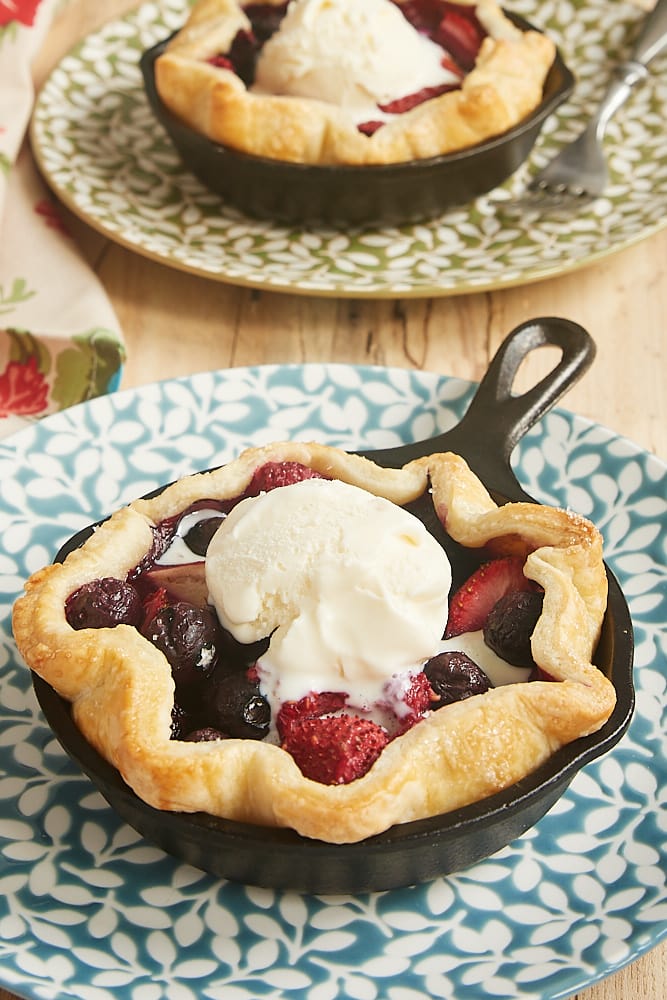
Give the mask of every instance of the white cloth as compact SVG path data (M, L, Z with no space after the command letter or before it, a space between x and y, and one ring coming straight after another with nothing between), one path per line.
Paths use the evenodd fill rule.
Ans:
M28 143L27 134L35 96L31 66L57 9L62 8L62 0L0 0L0 438L21 428L27 421L117 388L125 355L121 329L111 304L99 280L84 259L67 230L58 202L51 196L39 176Z

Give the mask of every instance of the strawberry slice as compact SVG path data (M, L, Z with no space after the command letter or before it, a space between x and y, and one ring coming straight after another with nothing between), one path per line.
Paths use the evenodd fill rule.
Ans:
M537 665L533 670L533 671L529 679L531 681L537 680L547 682L557 682L555 677L544 670Z
M442 0L401 0L400 9L404 16L415 29L430 36L435 31L442 16Z
M236 71L230 58L222 54L218 54L207 59L207 62L215 68L222 68L234 72Z
M255 496L262 492L266 492L279 487L290 485L303 480L313 478L325 478L312 469L296 461L286 461L284 462L268 462L256 469L246 492L250 496Z
M388 742L387 732L380 726L369 720L350 715L303 718L292 723L282 744L283 749L291 754L304 776L327 785L346 784L364 775L376 760Z
M449 53L444 53L440 61L442 67L452 73L456 75L462 79L465 75L464 71L453 59Z
M447 638L483 628L490 611L501 598L510 592L539 590L538 585L524 576L523 571L524 560L520 557L511 556L490 561L480 566L454 594L450 601L449 616L445 636Z
M463 8L456 4L445 4L447 8L432 39L445 48L463 70L469 72L474 67L480 47L485 36L485 32L477 20L472 9Z
M384 125L384 122L379 120L368 120L357 125L357 129L363 134L369 136L373 135L374 133Z
M281 705L276 720L277 729L281 739L285 738L290 727L295 721L327 715L338 711L343 708L347 700L347 694L342 692L310 692L309 694L297 701L286 701Z
M402 114L423 103L436 97L453 90L458 89L459 85L447 83L441 85L425 87L418 91L383 104L378 105L381 111L390 114Z
M143 601L143 610L144 614L142 628L142 633L146 630L157 613L169 604L169 599L167 591L163 586L149 592Z

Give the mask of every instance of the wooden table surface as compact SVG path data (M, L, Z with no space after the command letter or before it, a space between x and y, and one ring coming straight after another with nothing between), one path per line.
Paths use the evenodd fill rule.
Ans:
M598 354L591 371L566 395L566 408L619 432L667 461L667 229L594 265L563 276L512 289L444 298L397 300L358 300L296 296L239 288L184 273L150 261L100 237L73 219L75 233L111 298L125 334L129 354L122 386L133 387L167 377L248 364L333 361L354 364L378 364L432 371L478 380L505 334L523 320L542 315L563 315L585 326L597 342ZM578 1000L657 1000L667 996L667 943L663 942L631 965L577 995ZM76 39L137 4L123 0L98 4L91 0L76 0L63 8L34 69L38 83ZM525 380L533 381L543 363L537 356L525 364ZM0 1000L12 1000L14 995L0 988Z

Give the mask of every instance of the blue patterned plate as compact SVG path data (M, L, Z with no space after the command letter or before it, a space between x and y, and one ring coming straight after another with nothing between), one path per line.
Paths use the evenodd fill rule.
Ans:
M0 585L3 625L0 641L0 984L29 998L237 1000L292 996L310 1000L391 1000L503 998L510 1000L555 1000L585 987L644 953L667 933L667 726L667 466L606 429L557 410L529 433L517 449L515 467L523 488L544 502L571 506L597 522L605 537L607 558L629 601L636 632L637 709L628 733L610 753L586 767L538 825L497 854L462 873L414 888L360 896L304 896L223 882L174 860L148 844L119 819L60 749L37 708L30 680L11 639L10 612L26 576L51 560L64 540L108 511L174 477L226 461L244 447L282 438L313 438L348 448L384 447L429 436L458 422L472 393L470 383L406 370L328 365L242 368L184 378L103 397L59 413L0 443Z

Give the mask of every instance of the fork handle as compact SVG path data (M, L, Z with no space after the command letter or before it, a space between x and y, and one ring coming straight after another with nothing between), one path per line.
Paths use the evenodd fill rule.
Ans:
M653 9L647 16L631 54L630 61L646 66L667 46L667 0L658 0Z
M667 47L667 0L657 0L655 7L646 17L634 46L628 59L615 67L611 81L591 125L600 139L610 119L627 99L634 87L648 76L647 65Z

